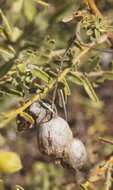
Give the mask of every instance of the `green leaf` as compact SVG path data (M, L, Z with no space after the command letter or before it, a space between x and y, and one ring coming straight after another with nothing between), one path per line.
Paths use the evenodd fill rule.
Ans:
M96 75L98 76L96 82L98 83L102 83L106 80L113 80L113 71L102 71L100 74L100 76ZM98 74L98 73L97 72L97 74Z
M24 13L26 17L28 20L29 21L31 22L33 19L36 13L36 9L34 5L34 2L31 0L24 0Z
M0 90L1 92L5 92L5 93L14 95L19 96L23 96L23 93L22 92L17 90L3 85L4 86L0 86Z
M66 79L63 80L64 86L64 90L65 96L70 96L71 94L70 88L66 80Z
M51 79L51 77L45 72L40 69L41 68L36 67L35 69L31 70L32 75L38 78L47 83L49 83L49 82Z
M58 95L58 103L61 108L63 107L63 99L66 99L64 97L64 91L62 89L58 89L57 91ZM65 100L65 101L66 101L67 100Z
M77 84L78 85L83 85L83 81L81 77L81 74L78 72L72 72L74 71L70 72L69 76L68 74L68 79L73 83Z
M0 173L7 174L11 174L16 172L20 170L22 167L21 161L19 157L16 153L8 151L0 151Z
M72 13L74 9L74 12L76 8L77 10L77 4L76 7L74 1L73 3L67 2L69 3L64 4L64 6L62 7L56 12L55 13L52 17L51 20L53 22L57 22L62 20L67 14L71 12Z
M113 71L105 71L103 76L105 80L106 79L109 80L113 80Z
M18 185L16 185L13 190L24 190L23 187L22 187Z
M0 67L0 79L2 77L10 70L14 63L14 60L12 58L11 60L7 62L1 66Z
M84 76L83 77L83 85L86 92L88 94L92 101L99 102L99 100L90 82L91 81L87 80L89 79Z
M0 27L0 35L4 38L6 38L5 31L4 33L4 29L1 25Z
M0 10L0 14L3 22L3 26L7 36L11 41L13 34L13 29L9 22L7 18L2 11L3 10Z
M17 66L18 70L22 73L24 73L26 71L26 67L24 63L19 63Z
M82 69L86 72L89 73L87 72L91 72L97 68L100 60L99 56L94 55L92 56L87 60L87 64L84 65Z
M90 82L87 77L82 74L83 73L77 72L72 72L74 71L70 72L69 76L69 80L74 83L78 85L79 85L83 86L86 92L89 96L91 99L92 100L96 102L100 101L99 100Z
M32 118L33 117L28 114L29 113L23 112L21 112L20 115L22 117L28 122L32 125L34 124L34 119Z
M96 28L95 31L95 36L98 43L98 39L100 38L100 33Z
M16 42L20 37L23 33L24 32L17 27L14 27L13 30L12 42Z
M41 0L32 0L43 6L48 7L49 5L49 4Z
M0 52L2 56L3 56L5 60L8 60L14 57L15 53L15 51L12 47L8 47L0 46Z

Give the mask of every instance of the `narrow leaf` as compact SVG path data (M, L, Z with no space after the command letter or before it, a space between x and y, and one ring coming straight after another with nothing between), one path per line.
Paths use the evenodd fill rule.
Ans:
M10 24L7 18L2 11L3 10L0 10L0 14L3 22L5 32L6 32L8 39L9 37L10 41L13 35L13 29Z
M86 92L88 94L92 101L98 102L99 100L90 82L91 81L87 80L89 79L84 76L83 77L83 85Z
M66 96L70 96L71 94L70 88L66 80L66 79L63 80L64 86L64 91Z
M83 86L86 92L89 96L91 99L92 100L96 102L100 101L99 100L90 82L87 77L82 74L83 73L77 72L72 72L74 71L70 72L69 79L70 81L76 84Z
M33 1L29 0L24 0L24 13L26 17L28 20L28 21L32 21L36 13L36 9L34 5Z
M4 86L0 86L0 90L1 92L5 92L6 94L10 94L18 96L23 96L23 93L22 92L17 90L3 85Z
M28 114L29 113L23 112L21 112L20 115L22 117L28 122L32 125L34 124L34 119L32 118L33 117Z
M32 0L43 6L48 7L49 5L49 4L41 0Z
M0 79L2 77L10 70L14 63L12 59L11 61L10 61L6 63L1 66L0 67Z
M24 190L23 187L19 186L21 185L16 185L13 190Z
M8 47L0 46L0 50L1 56L2 54L5 59L7 58L8 60L10 57L10 59L14 57L15 51L12 47Z
M72 72L74 71L70 72L69 76L69 80L73 83L77 84L78 85L83 85L83 81L81 77L81 73L77 72Z
M45 72L38 68L34 68L36 69L31 70L32 75L38 78L47 83L51 80L51 77Z

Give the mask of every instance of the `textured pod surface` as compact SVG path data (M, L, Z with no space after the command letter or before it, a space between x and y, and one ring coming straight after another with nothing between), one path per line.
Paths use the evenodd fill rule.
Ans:
M70 129L68 124L63 118L56 116L58 117L53 118L49 121L43 124L42 125L39 130L38 136L39 146L40 150L41 150L46 153L46 154L55 156L57 158L61 158L63 155L64 150L66 145L71 141L72 141L73 137L71 129Z
M46 116L47 112L46 114L46 109L44 107L43 108L39 102L35 102L29 107L29 111L32 115L36 116L34 117L38 119L36 119L37 124L41 122Z
M68 144L66 148L65 147L64 158L64 162L65 162L73 168L75 169L78 168L82 167L85 163L87 159L87 154L84 144L78 139L74 139L69 143Z
M40 124L42 121L43 123L44 118L45 118L47 113L45 112L47 111L46 108L44 108L39 102L35 102L33 103L26 109L23 111L25 112L31 116L32 116L33 120L34 118L35 123ZM29 128L29 127L31 128L31 123L29 122L24 118L20 115L18 115L16 119L17 119L17 125L18 131L21 131ZM32 125L33 128L35 126L33 125Z

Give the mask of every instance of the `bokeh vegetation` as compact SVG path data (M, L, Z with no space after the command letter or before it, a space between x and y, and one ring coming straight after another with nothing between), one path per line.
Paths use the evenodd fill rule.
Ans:
M0 3L0 93L0 184L0 190L12 189L19 190L57 190L61 189L68 190L79 189L90 190L111 190L113 187L113 120L112 114L113 110L113 34L113 23L112 19L113 15L113 4L112 0L102 0L98 1L88 0L50 0L46 1L38 0L1 0ZM73 132L74 136L81 139L87 148L88 158L86 165L77 173L69 169L55 163L45 155L40 154L37 143L37 128L24 128L24 126L18 127L16 122L17 114L22 117L32 126L34 121L32 117L23 111L34 102L43 99L55 103L59 114L67 120ZM16 173L12 173L13 169Z

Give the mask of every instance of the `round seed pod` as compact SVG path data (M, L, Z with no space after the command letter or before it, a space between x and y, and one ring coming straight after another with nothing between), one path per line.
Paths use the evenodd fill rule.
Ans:
M39 124L42 120L43 122L43 120L46 116L47 112L46 108L42 107L42 105L38 102L34 102L29 108L29 113L36 118L36 123Z
M55 104L53 105L50 104L52 103L45 101L42 101L38 102L34 102L29 108L29 114L33 116L34 119L35 117L36 123L37 124L43 123L45 119L48 120L50 120L52 116L52 115L56 115L57 114L57 110Z
M43 106L41 102L33 102L28 108L23 111L27 113L31 116L32 116L35 122L36 123L32 125L30 125L32 124L24 119L26 118L24 118L20 115L18 115L16 119L17 119L17 127L18 131L23 131L23 130L31 128L35 126L35 124L39 124L45 119L47 115L50 115L50 113L47 108Z
M82 167L85 163L87 159L87 155L85 147L83 143L78 139L74 139L69 143L68 143L65 149L64 153L64 157L63 159L64 163L67 163L71 168L76 169Z
M49 121L41 125L39 129L38 137L39 147L41 151L50 156L54 156L56 158L61 158L63 157L63 153L66 145L71 141L72 141L73 137L71 129L69 127L68 123L62 118L58 116L56 116Z

